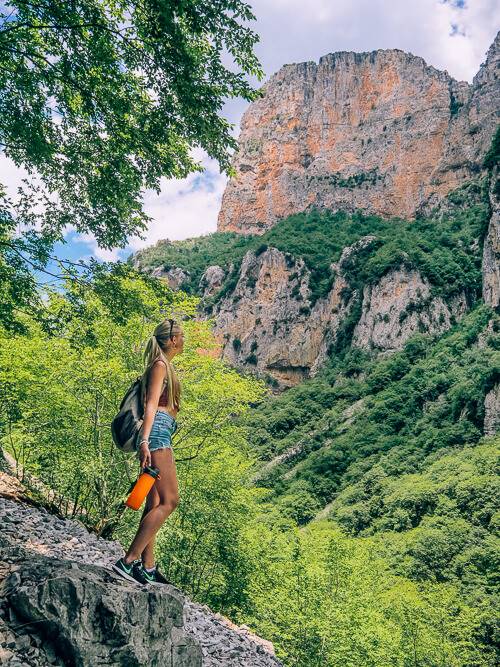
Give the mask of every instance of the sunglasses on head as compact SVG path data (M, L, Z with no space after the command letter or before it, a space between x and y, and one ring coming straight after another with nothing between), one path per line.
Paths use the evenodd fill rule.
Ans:
M175 322L175 320L169 318L168 320L170 323L170 330L169 339L173 338L172 337L173 326Z

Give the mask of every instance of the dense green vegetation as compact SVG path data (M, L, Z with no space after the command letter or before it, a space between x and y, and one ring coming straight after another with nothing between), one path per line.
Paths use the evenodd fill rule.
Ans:
M329 264L338 260L343 249L365 235L375 235L377 239L348 271L353 287L376 281L389 270L402 264L417 268L432 284L432 294L449 298L463 290L473 302L481 293L481 242L486 232L489 210L487 195L488 180L484 178L476 182L471 182L450 194L445 205L428 217L420 217L413 221L396 219L386 220L373 216L314 210L290 216L259 236L244 236L233 233L216 233L194 239L158 244L153 248L142 251L136 256L144 269L162 266L166 269L177 266L189 272L190 278L182 288L192 294L198 293L200 277L209 265L217 264L228 270L233 263L233 270L227 274L223 288L211 301L216 301L233 290L237 281L242 258L247 251L261 252L269 245L303 259L311 274L310 285L312 303L329 291L334 277Z
M183 290L193 295L198 293L200 279L206 268L210 265L218 265L228 268L232 262L239 266L241 260L253 241L254 236L246 236L231 232L218 232L215 233L179 241L170 242L160 241L153 246L140 251L128 257L127 261L131 263L133 258L138 261L142 270L147 270L161 266L167 271L173 267L179 267L189 273L189 279L181 285Z
M159 317L182 316L187 337L184 354L174 360L184 386L178 433L174 437L181 502L158 534L157 553L165 574L194 599L227 615L273 642L283 664L304 667L346 665L379 667L416 665L493 667L494 526L497 497L492 487L498 440L480 444L481 392L473 393L472 382L486 389L493 380L499 338L495 331L483 336L479 350L472 347L493 314L484 306L436 343L420 335L393 357L378 361L359 351L343 356L319 377L272 399L262 384L250 376L244 377L208 353L215 343L208 323L195 321L196 299L164 288L159 295L146 280L114 277L129 296L130 312L121 322L107 307L107 290L84 289L68 280L65 293L47 292L45 327L25 316L26 333L14 335L0 328L0 445L23 466L23 474L33 473L55 491L58 510L84 521L91 530L129 542L141 517L121 505L138 465L132 455L124 456L112 445L108 424L127 385L140 372L142 344ZM290 481L264 475L256 484L251 481L256 469L300 434L308 441L316 437L316 448ZM329 447L317 428L361 398L373 402L367 410L374 425L362 441L363 411L331 437L346 451L345 459L313 459ZM405 387L411 409L422 403L419 435L408 427L409 438L395 441L394 394ZM333 488L342 489L330 507L330 518L306 523L323 507ZM427 422L421 415L434 412L441 393L447 398L442 412L434 416L441 421L442 434L431 416ZM348 455L349 432L353 447L365 447ZM465 386L459 367L471 377ZM383 437L383 406L388 427ZM449 365L449 381L441 366ZM314 470L316 486L308 476Z
M500 319L491 309L483 305L474 310L437 341L424 334L415 335L402 350L387 357L377 358L362 350L350 349L333 359L317 377L289 390L252 411L253 441L262 459L270 460L301 443L300 453L289 462L271 463L260 471L259 479L279 495L290 492L296 484L324 505L346 484L352 484L380 460L396 476L417 470L427 455L441 449L478 441L482 434L485 394L500 378ZM355 409L350 417L344 412L354 405ZM491 330L485 331L491 319Z
M499 441L483 441L484 396L500 379L500 316L481 304L439 339L421 333L410 339L402 351L380 359L362 350L350 349L332 359L319 375L255 407L251 413L252 442L259 452L259 464L254 473L254 483L270 488L270 499L283 515L304 526L328 518L352 535L366 537L393 572L417 582L447 583L457 587L466 603L476 610L479 619L477 642L482 644L486 654L493 650L496 613L494 607L497 591L499 486L498 479Z
M266 562L265 570L257 569L252 584L252 596L257 608L253 616L256 626L280 648L286 665L307 666L386 666L453 665L474 666L495 664L490 610L478 604L468 603L455 584L415 581L394 572L386 555L382 555L374 539L348 538L331 523L323 521L314 523L299 531L272 532L273 544L268 543L270 536L265 526L260 528L258 557Z
M358 482L345 487L330 506L328 515L352 534L373 535L378 545L378 550L390 563L393 571L417 581L451 582L457 585L465 599L482 610L485 638L494 632L494 604L497 593L500 544L498 533L500 486L499 478L500 456L499 441L490 439L473 446L469 443L462 448L447 448L428 455L417 471L397 476L390 467L390 456L384 456L363 475Z

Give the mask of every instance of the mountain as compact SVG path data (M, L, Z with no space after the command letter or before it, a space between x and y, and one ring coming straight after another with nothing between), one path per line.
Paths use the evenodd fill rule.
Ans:
M446 194L477 175L498 123L500 84L498 73L500 58L500 36L499 32L472 84L456 81L446 73L427 65L423 59L399 50L380 50L367 53L337 52L322 57L318 63L309 62L284 66L262 87L263 96L249 106L242 118L238 149L232 162L237 175L230 180L224 193L218 223L218 231L260 234L288 215L315 207L330 210L359 211L380 216L412 218L433 208Z
M239 146L233 162L238 175L228 183L221 207L218 233L180 242L164 241L129 258L135 266L167 280L172 287L203 296L199 316L213 318L222 356L235 366L261 375L279 392L314 376L330 356L348 345L385 354L401 349L414 333L442 334L482 300L496 307L500 297L500 253L497 175L491 173L498 158L497 122L500 108L499 33L472 84L454 82L449 75L426 65L422 59L396 50L360 54L336 52L315 63L284 66L264 87L264 96L250 105L243 118ZM491 147L489 164L485 157Z

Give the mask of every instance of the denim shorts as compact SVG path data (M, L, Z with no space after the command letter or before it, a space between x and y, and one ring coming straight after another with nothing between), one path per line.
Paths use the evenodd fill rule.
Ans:
M149 437L149 450L152 451L165 448L172 447L172 437L177 429L177 421L171 415L166 412L158 409L155 414L153 425ZM136 451L139 456L138 447L139 443L142 438L142 428L136 442Z

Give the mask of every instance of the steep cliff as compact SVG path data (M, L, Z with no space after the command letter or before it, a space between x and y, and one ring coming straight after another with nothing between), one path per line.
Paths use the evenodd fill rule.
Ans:
M481 298L495 309L500 303L500 237L497 172L498 142L500 39L499 32L472 84L457 82L414 56L397 50L331 54L314 63L284 66L264 87L265 96L250 105L243 118L239 146L233 162L238 175L227 185L220 213L218 232L197 245L197 239L159 246L137 256L134 263L167 280L172 287L200 294L200 318L213 317L222 356L235 366L258 373L282 390L315 375L332 353L348 346L385 353L401 349L414 333L442 334L461 319ZM297 213L311 206L326 210Z
M238 150L232 163L237 175L226 186L219 217L218 231L261 234L285 216L312 207L362 211L388 217L397 216L409 218L435 205L450 191L477 174L498 122L500 93L499 61L500 32L472 84L461 82L425 63L423 59L399 50L380 50L369 53L337 52L322 57L318 64L311 62L283 66L263 87L264 96L249 106L242 119Z
M488 229L483 248L483 262L482 266L483 276L483 298L486 303L498 311L500 306L500 188L498 160L499 156L497 152L492 162L491 184L489 193L491 213ZM500 431L500 381L497 381L485 397L484 406L485 413L484 426L484 435L493 435ZM497 134L497 146L492 147L493 151L499 151Z
M489 223L488 229L483 248L483 296L485 303L497 309L500 304L500 194L498 182L498 168L495 168L492 174L490 192L491 217Z
M465 294L459 294L447 303L440 296L432 296L430 285L415 268L401 266L388 272L375 285L366 285L361 294L352 277L377 241L376 236L365 236L343 251L340 260L330 266L334 278L332 287L326 296L311 304L310 273L303 260L271 247L261 253L248 251L242 263L237 284L233 291L217 303L212 315L222 348L222 354L232 365L254 369L271 377L279 387L293 386L307 377L314 376L334 348L352 334L352 345L378 351L390 351L401 349L409 338L418 331L434 334L442 333L465 314L468 308ZM355 325L353 332L347 330Z
M377 284L364 286L361 316L354 330L352 344L358 347L388 351L402 348L405 342L417 331L435 334L444 332L455 322L459 320L467 310L466 296L462 293L446 303L441 297L432 297L429 283L415 269L395 269L383 277Z

